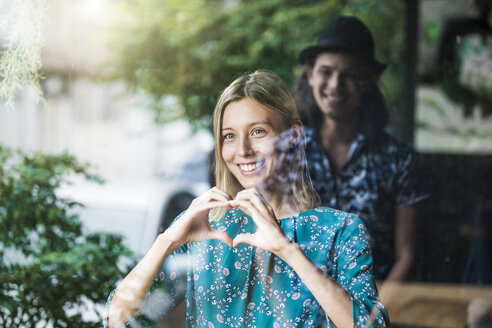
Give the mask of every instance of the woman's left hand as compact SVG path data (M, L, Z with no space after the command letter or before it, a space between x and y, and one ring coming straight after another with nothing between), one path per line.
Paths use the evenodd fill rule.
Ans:
M277 255L291 243L283 232L271 206L254 187L250 189L246 189L238 193L234 200L229 202L230 206L234 208L238 208L242 210L247 214L251 216L257 228L256 232L251 234L238 234L233 241L233 247L237 247L237 245L245 243L271 252Z

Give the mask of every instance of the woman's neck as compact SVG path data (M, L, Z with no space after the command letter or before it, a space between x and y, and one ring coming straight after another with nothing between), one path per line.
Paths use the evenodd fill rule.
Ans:
M291 201L284 199L286 197L277 197L277 199L270 199L266 201L271 205L275 215L278 220L294 216L298 214L300 214L299 213L298 209L293 206Z

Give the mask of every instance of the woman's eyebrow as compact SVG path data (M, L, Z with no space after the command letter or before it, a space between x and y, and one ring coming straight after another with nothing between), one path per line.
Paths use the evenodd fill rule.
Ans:
M266 121L259 121L255 122L252 122L245 126L248 128L252 127L250 126L261 125L267 125L272 128L273 128L273 126L272 122ZM222 129L222 133L223 132L227 130L236 130L232 127L223 127Z

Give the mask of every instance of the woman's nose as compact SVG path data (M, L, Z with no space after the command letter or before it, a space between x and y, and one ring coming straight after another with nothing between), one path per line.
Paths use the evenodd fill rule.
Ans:
M252 155L254 152L251 142L249 139L250 138L241 138L239 145L239 155L246 157Z

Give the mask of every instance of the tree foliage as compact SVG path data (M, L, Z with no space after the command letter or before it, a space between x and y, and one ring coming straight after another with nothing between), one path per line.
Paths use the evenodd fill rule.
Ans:
M315 43L318 36L338 14L356 15L366 23L375 35L378 58L391 65L384 78L388 82L386 88L391 99L397 99L401 90L403 68L402 64L404 11L403 1L332 0L328 1L310 0L160 0L127 0L125 19L117 28L116 38L113 47L117 55L113 62L116 69L116 77L124 80L153 96L157 118L164 121L182 116L192 121L207 117L213 109L220 91L239 74L261 68L269 69L280 75L287 83L292 84L298 70L297 54L306 46ZM166 95L174 95L178 97L182 112L174 110L164 101Z
M73 157L67 154L57 155L36 154L32 156L0 145L0 327L101 327L102 312L94 322L82 320L81 312L85 306L104 303L117 280L124 273L116 266L119 259L130 254L129 250L122 245L120 237L108 234L84 234L81 224L73 209L81 204L57 197L56 190L66 179L68 173L83 175L90 180L100 180L87 173L87 167L78 163Z
M22 88L27 88L31 95L37 102L44 101L42 91L39 83L42 77L38 70L42 67L41 54L41 49L44 44L43 29L46 23L47 17L46 11L47 7L47 0L0 0L0 100L5 102L8 108L13 105L17 91Z

